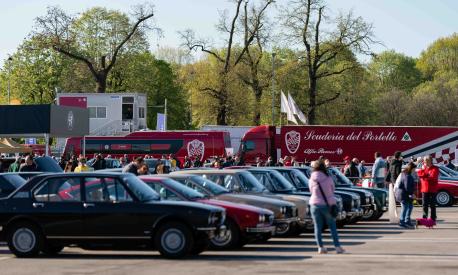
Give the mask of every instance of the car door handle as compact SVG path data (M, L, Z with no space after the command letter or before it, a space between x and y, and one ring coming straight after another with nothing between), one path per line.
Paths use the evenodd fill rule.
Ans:
M83 203L83 207L86 208L93 207L96 205L92 203Z
M34 208L43 207L44 207L44 203L33 203L32 205Z

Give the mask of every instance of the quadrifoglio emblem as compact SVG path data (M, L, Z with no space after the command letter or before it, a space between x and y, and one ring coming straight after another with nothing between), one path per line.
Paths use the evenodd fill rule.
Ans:
M289 153L293 154L296 153L300 145L301 137L300 133L296 131L292 130L294 131L290 131L285 134L285 140L286 146L289 152Z
M188 141L187 148L188 156L191 157L196 157L200 156L200 160L202 161L203 160L205 147L204 142L196 139L189 142Z

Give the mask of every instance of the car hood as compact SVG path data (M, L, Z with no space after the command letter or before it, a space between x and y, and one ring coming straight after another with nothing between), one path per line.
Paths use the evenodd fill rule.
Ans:
M211 212L225 211L225 209L221 207L201 203L197 202L183 201L175 201L157 200L154 200L146 202L145 203L153 205L162 205L171 207L175 206L176 207L182 207L193 208L210 211Z
M201 203L206 204L217 206L225 208L239 209L241 210L253 212L258 214L262 214L266 215L273 214L272 211L262 208L244 204L227 201L211 199L203 199L196 201Z
M262 196L243 194L223 194L217 197L219 197L234 198L232 199L237 200L243 203L244 202L246 202L267 203L271 205L280 207L284 206L288 206L293 207L294 205L295 204L282 200L279 198L276 199L267 197L263 195Z

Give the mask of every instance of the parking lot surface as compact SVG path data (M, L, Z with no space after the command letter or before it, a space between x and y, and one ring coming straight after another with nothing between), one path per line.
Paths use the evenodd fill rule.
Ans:
M327 255L317 255L312 233L295 238L273 238L266 243L249 245L237 251L208 251L197 257L174 261L161 258L157 252L103 251L87 251L77 248L67 248L57 257L43 257L32 259L17 259L9 251L5 244L0 244L0 274L137 274L264 274L311 274L315 273L328 274L401 274L407 273L422 274L458 274L458 207L439 208L438 213L439 218L438 226L433 229L419 228L415 230L402 229L389 223L385 216L378 222L360 222L355 225L347 226L339 231L342 245L349 253L339 256L331 249ZM416 207L412 217L420 217L421 209ZM325 234L327 247L332 247L329 234Z

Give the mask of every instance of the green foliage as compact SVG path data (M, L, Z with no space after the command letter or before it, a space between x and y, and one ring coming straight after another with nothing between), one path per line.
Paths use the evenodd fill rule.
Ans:
M448 37L438 39L429 46L421 55L418 61L417 66L421 70L425 77L431 80L436 73L443 71L448 71L458 73L458 33L454 33L454 34Z
M393 50L389 50L378 54L373 58L368 66L368 70L371 77L372 76L381 90L399 89L408 92L421 83L422 79L421 73L416 66L416 60L401 53L397 53Z

